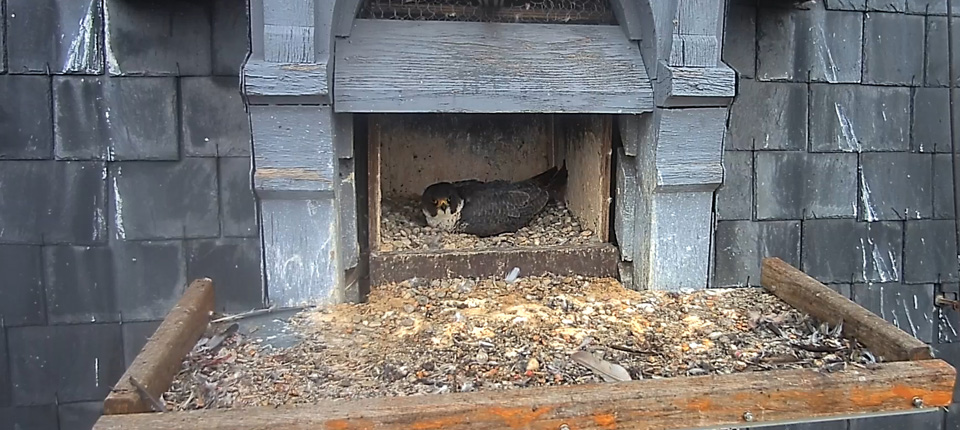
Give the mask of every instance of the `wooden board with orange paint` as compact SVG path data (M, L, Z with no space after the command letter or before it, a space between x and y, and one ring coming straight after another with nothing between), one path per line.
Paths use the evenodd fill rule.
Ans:
M95 430L144 429L195 430L240 430L270 428L274 430L340 429L426 430L509 429L562 429L564 425L571 430L628 429L672 429L714 426L737 426L798 420L824 419L880 413L915 411L918 404L929 409L951 404L956 371L943 360L923 360L880 364L875 370L855 368L836 373L822 373L816 370L790 370L525 389L324 402L320 404L164 413L104 416L96 423Z

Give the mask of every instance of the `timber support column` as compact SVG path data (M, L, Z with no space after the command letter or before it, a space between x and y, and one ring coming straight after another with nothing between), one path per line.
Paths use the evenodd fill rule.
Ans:
M624 273L636 289L674 290L707 288L712 258L714 192L722 182L722 154L728 109L735 95L736 73L720 61L725 2L714 0L652 0L657 33L657 49L648 48L644 54L657 56L654 91L657 107L653 113L636 116L622 116L620 122L624 146L618 158L618 190L625 198L618 199L618 237L629 239L621 243Z
M269 304L280 307L341 302L350 299L344 280L346 271L356 266L358 255L353 164L352 119L349 114L335 114L330 99L333 9L336 2L315 0L252 0L250 6L252 51L242 71L243 91L247 103L253 137L253 185L260 207L260 220L264 270Z

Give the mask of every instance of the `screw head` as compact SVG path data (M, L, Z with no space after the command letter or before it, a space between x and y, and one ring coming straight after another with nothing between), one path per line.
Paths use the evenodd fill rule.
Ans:
M917 408L919 408L923 407L924 403L921 397L914 397L912 401L912 405Z
M754 417L752 413L748 411L743 414L743 419L748 422L752 422L754 419Z
M559 428L559 430L570 430L569 426L566 424L562 424Z

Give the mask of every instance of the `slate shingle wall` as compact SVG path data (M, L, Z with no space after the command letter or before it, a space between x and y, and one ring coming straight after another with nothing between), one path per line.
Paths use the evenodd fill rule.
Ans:
M218 308L240 312L261 305L262 288L256 205L251 189L249 124L239 90L239 69L247 50L246 3L223 0L155 2L116 0L0 0L0 274L0 429L89 429L100 412L100 402L191 279L208 275L218 282Z
M793 9L788 2L731 0L722 58L738 71L738 96L731 110L724 157L725 178L716 198L717 223L714 286L760 283L760 258L770 255L781 257L922 340L932 344L941 357L960 365L960 314L934 307L935 295L942 291L957 293L950 146L946 11L943 1L818 0L810 10ZM939 413L778 428L782 429L833 428L842 429L959 428L958 403L945 415ZM960 43L960 24L954 29Z

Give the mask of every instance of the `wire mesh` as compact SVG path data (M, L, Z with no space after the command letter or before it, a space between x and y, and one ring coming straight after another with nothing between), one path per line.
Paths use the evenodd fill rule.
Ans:
M525 23L553 23L613 25L616 21L608 0L365 0L358 17L368 19L498 22Z

